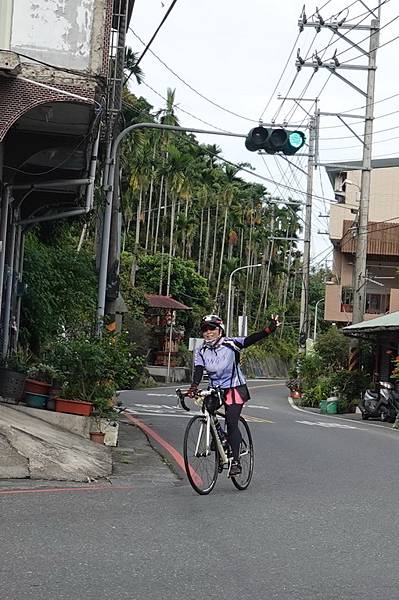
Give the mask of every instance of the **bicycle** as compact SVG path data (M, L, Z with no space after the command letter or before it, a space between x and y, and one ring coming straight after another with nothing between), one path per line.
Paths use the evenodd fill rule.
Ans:
M215 486L218 476L223 470L227 470L229 475L233 457L226 436L222 436L223 430L217 417L224 418L224 414L217 410L223 405L220 388L211 388L197 392L196 399L202 402L201 410L203 414L193 416L186 428L184 438L184 461L188 480L195 491L201 495L209 494ZM248 425L244 418L240 416L239 421L239 426L242 439L240 447L240 458L242 469L241 474L230 478L233 484L240 491L248 488L253 474L254 462L254 451L251 433ZM188 394L177 388L176 394L183 409L189 413L190 409L185 403L185 398Z

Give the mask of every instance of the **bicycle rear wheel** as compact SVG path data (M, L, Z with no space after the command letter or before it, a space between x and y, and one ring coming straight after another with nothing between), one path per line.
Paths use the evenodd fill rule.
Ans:
M240 460L242 468L241 474L231 478L234 485L238 490L245 490L249 485L252 478L254 465L254 451L251 433L248 425L244 418L240 416L239 423L239 427L242 439L240 446Z
M193 488L198 494L203 495L209 494L215 486L218 475L218 459L219 455L217 451L211 451L206 442L206 418L200 415L196 415L189 422L186 429L184 439L184 460L187 476L190 483ZM209 444L213 443L213 447L217 447L214 431L211 428Z

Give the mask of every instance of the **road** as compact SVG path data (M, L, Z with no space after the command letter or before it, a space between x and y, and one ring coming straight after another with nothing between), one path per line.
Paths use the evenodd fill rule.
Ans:
M253 434L256 454L254 479L248 491L238 492L223 474L212 494L204 497L196 495L185 479L176 478L176 482L141 485L123 483L106 488L35 493L0 493L0 512L3 555L0 568L2 579L1 600L93 600L118 599L141 600L212 598L235 600L279 599L285 600L392 600L399 597L397 519L399 432L375 423L364 423L295 410L288 404L286 388L277 381L250 382L252 401L245 409ZM121 398L133 413L180 453L187 418L176 407L172 388L124 392Z

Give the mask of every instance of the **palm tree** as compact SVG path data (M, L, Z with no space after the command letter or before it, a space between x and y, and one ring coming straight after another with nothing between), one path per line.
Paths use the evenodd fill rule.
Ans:
M132 75L135 77L137 83L141 84L144 79L144 74L141 68L137 65L138 57L138 53L133 52L130 47L125 47L125 58L124 69L129 73L127 77L124 82L124 86L126 86Z

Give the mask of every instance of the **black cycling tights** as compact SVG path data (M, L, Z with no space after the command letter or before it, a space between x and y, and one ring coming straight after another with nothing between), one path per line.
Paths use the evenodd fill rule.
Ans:
M233 454L234 460L238 460L239 456L241 439L242 439L238 424L243 404L232 404L230 405L225 405L225 419L227 426L227 431L229 443L231 447Z

